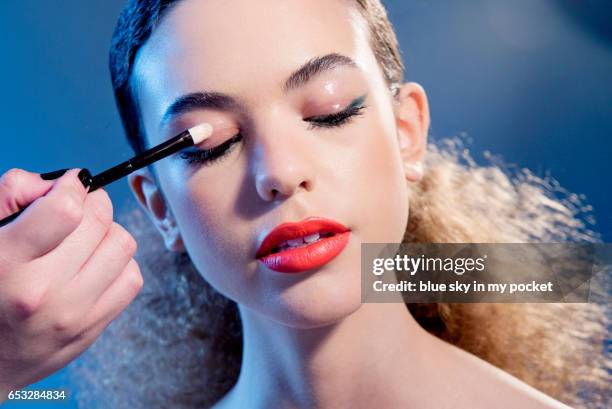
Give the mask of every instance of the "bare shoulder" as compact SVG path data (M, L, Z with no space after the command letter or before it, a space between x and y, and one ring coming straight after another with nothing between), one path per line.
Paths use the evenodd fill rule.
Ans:
M531 386L514 376L476 356L459 348L440 340L439 342L443 343L449 358L450 371L455 375L458 383L456 387L463 391L459 400L465 399L466 407L475 408L488 408L492 407L501 408L552 409L571 409L571 407L555 399ZM456 407L465 407L460 404Z

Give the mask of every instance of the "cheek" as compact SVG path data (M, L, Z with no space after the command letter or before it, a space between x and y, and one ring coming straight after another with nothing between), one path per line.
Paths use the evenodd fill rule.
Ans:
M389 122L374 118L365 131L369 134L364 138L365 142L360 149L362 158L358 166L355 170L356 177L354 185L354 196L360 198L354 202L363 218L362 222L365 226L362 241L367 242L400 242L403 236L408 217L408 189L403 170L400 154L396 141L395 128L388 126Z
M249 224L240 221L235 212L240 186L240 177L224 178L218 176L212 168L198 170L198 165L194 165L195 172L187 178L183 170L178 167L166 171L167 178L164 190L166 192L181 233L182 238L190 257L197 269L209 283L219 291L234 299L241 295L233 293L238 290L231 284L238 274L244 274L245 267L249 262L250 246ZM237 171L232 167L232 173Z

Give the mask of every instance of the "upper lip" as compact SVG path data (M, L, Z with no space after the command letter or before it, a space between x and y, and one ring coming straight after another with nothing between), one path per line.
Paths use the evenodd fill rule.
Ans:
M326 232L336 234L345 232L351 230L337 221L319 217L310 217L302 221L282 223L269 232L260 245L256 253L256 258L260 258L270 254L271 251L285 241L302 237L317 233L322 233Z

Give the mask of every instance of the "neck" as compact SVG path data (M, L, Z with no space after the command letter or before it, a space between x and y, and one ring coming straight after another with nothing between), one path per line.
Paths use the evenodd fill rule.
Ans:
M417 397L408 396L415 385L421 382L424 374L427 370L427 357L431 357L433 345L430 335L419 326L402 302L394 303L362 304L358 310L341 321L329 326L311 329L292 328L272 321L240 305L244 342L243 358L240 376L235 388L236 395L248 398L250 403L262 399L252 407L284 407L307 408L340 407L385 407L385 402L411 401L418 401Z

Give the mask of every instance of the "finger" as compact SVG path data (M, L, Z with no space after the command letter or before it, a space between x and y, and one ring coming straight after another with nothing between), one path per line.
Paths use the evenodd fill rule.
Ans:
M63 273L65 278L71 278L77 274L85 264L105 237L113 222L113 206L110 198L107 192L103 189L99 189L87 195L84 204L84 214L80 224L73 232L68 235L58 247L44 256L49 265L64 265ZM57 281L65 282L64 278Z
M14 168L4 173L0 178L0 220L17 212L48 192L52 187L55 182L42 179L39 174L26 171L22 169Z
M87 191L77 176L80 169L72 169L56 181L52 188L46 195L35 200L17 219L0 229L0 248L5 256L12 260L23 261L30 261L43 255L56 247L73 231L78 227L83 216L83 204Z
M109 325L114 320L125 310L138 294L142 288L143 284L143 279L137 263L133 259L107 290L96 302L94 306L84 319L84 324L81 331L78 331L71 341L54 356L53 361L62 363L57 366L64 366L66 362L70 362L92 344Z
M85 264L69 284L74 294L78 294L80 300L76 300L77 305L81 305L87 308L102 294L121 273L130 262L137 249L137 243L125 228L114 222L109 229L105 237Z
M86 323L86 328L92 329L101 328L100 331L104 328L122 312L134 299L138 294L142 288L144 283L140 269L136 261L132 259L117 278L111 284L101 296L96 301L93 307L87 315L85 319Z

